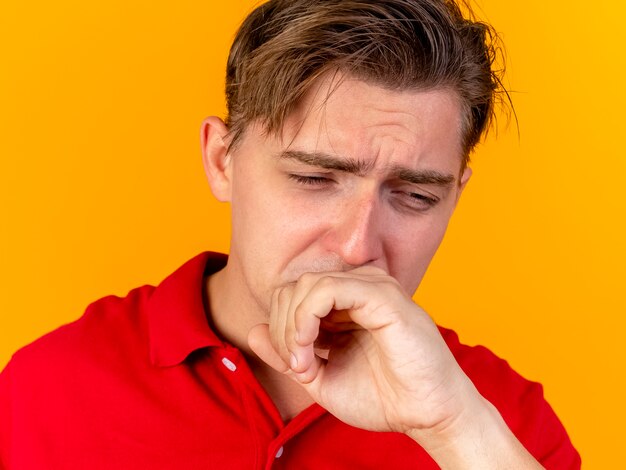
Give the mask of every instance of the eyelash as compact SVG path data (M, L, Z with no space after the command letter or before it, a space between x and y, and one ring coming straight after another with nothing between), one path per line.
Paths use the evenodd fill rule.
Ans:
M429 209L434 206L439 202L438 198L426 196L422 194L400 191L394 191L393 193L403 197L401 203L401 204L410 209L420 211L424 211ZM295 174L289 174L289 178L295 181L299 184L309 186L321 186L326 185L332 182L332 179L322 176L305 175Z
M408 193L410 199L411 199L420 203L421 204L426 204L429 208L435 205L439 200L438 198L434 198L426 196L422 194L416 193Z
M322 185L331 182L331 179L321 176L308 176L296 174L289 174L289 178L294 180L299 183L305 185Z

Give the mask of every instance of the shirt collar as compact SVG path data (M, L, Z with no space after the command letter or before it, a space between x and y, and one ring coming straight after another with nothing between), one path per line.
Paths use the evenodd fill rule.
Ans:
M205 252L190 260L159 284L152 293L147 306L150 355L151 362L155 365L163 367L173 366L182 363L190 353L201 348L225 345L212 330L209 323L208 314L204 301L205 277L218 271L226 265L227 256L219 253Z

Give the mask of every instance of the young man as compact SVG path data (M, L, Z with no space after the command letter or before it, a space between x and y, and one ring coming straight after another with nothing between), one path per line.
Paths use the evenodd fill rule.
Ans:
M201 133L205 169L215 197L232 204L232 239L230 257L205 252L187 263L157 287L140 287L123 299L109 297L92 304L82 319L45 337L17 353L0 378L0 466L7 468L525 468L579 468L579 458L557 418L543 398L540 386L523 379L486 349L462 346L453 332L439 328L411 298L444 234L449 219L471 174L467 158L489 123L499 83L493 71L489 27L463 18L456 4L442 0L393 0L370 2L351 0L273 0L259 7L244 21L230 53L227 76L228 119L206 118Z

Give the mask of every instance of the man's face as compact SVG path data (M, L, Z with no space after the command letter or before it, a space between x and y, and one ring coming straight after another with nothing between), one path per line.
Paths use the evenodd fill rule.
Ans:
M419 284L429 263L441 241L461 190L471 173L468 168L461 174L460 108L455 95L449 91L391 91L356 80L346 79L328 96L330 79L319 83L288 118L281 136L267 135L260 126L250 125L229 159L233 233L229 267L243 299L253 300L263 312L267 312L272 292L278 287L294 281L304 272L341 271L364 265L379 266L399 281L408 294L412 294Z

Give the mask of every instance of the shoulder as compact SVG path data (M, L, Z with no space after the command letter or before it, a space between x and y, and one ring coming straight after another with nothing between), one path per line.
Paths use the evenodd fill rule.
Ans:
M205 345L206 342L196 341L199 331L210 337L203 301L203 280L206 273L220 269L226 263L226 256L215 253L205 252L192 258L163 280L157 287L147 285L131 290L125 297L107 296L90 304L81 318L57 329L18 351L9 363L14 371L30 374L35 370L42 371L42 376L58 374L80 374L86 370L93 371L101 366L111 373L120 372L127 373L135 368L144 368L153 363L153 357L155 342L157 351L181 350L181 360L191 351L192 346Z
M145 286L133 290L123 298L111 296L100 299L89 306L81 318L59 328L17 351L0 375L0 469L11 448L14 453L37 440L43 443L59 432L62 426L78 416L83 416L88 420L105 401L115 400L116 385L139 372L148 355L145 327L147 304L154 288ZM82 428L86 429L87 424L80 420Z
M461 343L457 333L447 328L439 327L440 332L460 366L473 382L482 395L493 403L497 402L501 413L507 415L509 411L514 412L517 408L515 404L511 402L511 398L523 399L527 394L543 395L542 384L528 380L516 372L507 361L499 357L489 349L481 345L471 346Z
M132 290L124 297L110 296L104 297L90 304L80 318L49 333L17 351L13 356L10 363L13 373L18 375L22 372L28 376L42 379L49 375L58 379L59 375L63 375L63 370L80 370L81 364L88 364L91 369L97 363L113 364L118 360L127 361L131 353L147 356L146 311L149 300L154 290L154 286L143 286Z

